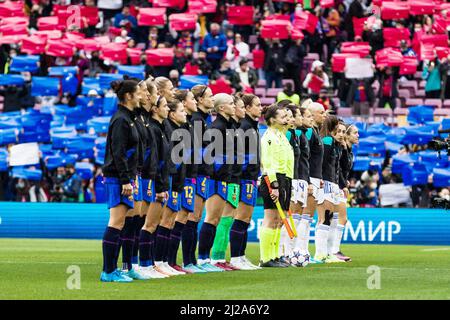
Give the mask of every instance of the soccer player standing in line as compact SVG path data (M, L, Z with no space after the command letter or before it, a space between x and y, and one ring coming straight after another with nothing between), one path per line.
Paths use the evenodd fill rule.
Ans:
M242 169L240 184L240 194L239 203L230 232L230 249L231 257L230 264L234 267L240 269L245 270L249 267L256 270L261 268L249 262L245 255L247 240L248 228L250 224L257 198L257 182L259 175L261 163L260 154L259 120L262 111L260 99L256 96L252 94L245 94L241 97L245 108L245 118L241 120L240 124L241 134L243 133L242 142L245 148L244 155L244 162Z
M337 198L339 194L338 177L340 150L339 141L342 141L346 130L345 125L334 116L329 116L325 121L320 132L324 146L324 152L322 169L322 173L324 182L323 191L323 196L318 202L318 220L316 230L316 247L315 260L329 263L344 262L333 255L328 255L328 239L330 226L333 213L338 211L337 206L339 202Z
M208 197L208 188L209 178L212 173L212 165L205 163L203 155L204 151L209 143L209 139L204 136L207 131L211 111L214 107L213 96L211 89L205 85L196 85L191 90L197 103L197 111L192 113L191 122L194 133L194 143L193 147L194 153L194 159L197 166L197 174L194 207L194 212L189 214L188 219L182 233L183 267L187 268L191 265L198 269L202 269L197 266L196 255L196 251L198 236L198 223L201 219L206 200Z
M289 208L291 195L291 180L294 172L294 153L292 147L286 137L285 132L285 128L287 124L287 114L285 109L280 108L276 105L271 105L263 111L264 117L267 124L268 128L261 139L261 162L263 173L262 182L259 190L264 202L264 218L260 233L260 247L261 267L288 267L277 259L280 235L280 228L281 220L278 212L276 208L275 201L279 201L282 209L286 212ZM270 183L270 191L268 186L265 181L266 175Z
M233 159L227 161L227 155L230 154L228 148L232 147L234 137L228 129L231 129L231 117L235 115L235 109L233 97L227 94L220 93L214 96L214 108L217 114L216 118L209 129L210 134L213 139L212 143L217 145L213 148L209 148L207 155L212 157L213 163L213 173L209 182L208 199L205 204L206 210L206 216L201 228L199 235L199 245L198 250L199 264L204 270L218 272L232 269L213 266L210 262L210 251L213 245L216 229L220 219L227 200L227 186L230 180L233 166L229 162L233 163ZM221 150L219 143L222 143Z
M102 245L103 253L103 271L99 280L106 282L130 282L134 280L117 270L117 253L119 242L119 237L125 222L125 218L128 210L134 206L133 199L133 189L132 182L136 178L138 161L139 139L139 134L133 119L134 118L133 111L139 106L139 98L138 83L131 80L125 80L121 81L115 81L110 84L120 101L118 110L111 119L107 137L105 160L103 171L105 179L107 197L110 214L108 225L103 236L103 241Z
M329 247L329 252L337 256L338 258L347 262L351 261L350 257L344 255L340 250L340 246L345 226L347 222L347 209L348 187L349 183L348 178L353 165L353 157L352 146L359 143L359 137L358 128L353 125L347 125L345 135L342 146L342 154L339 162L340 168L339 185L340 191L338 208L338 212L334 212L332 221L336 223L336 228L332 235L331 244Z
M234 134L233 153L234 162L232 165L231 177L227 187L227 200L219 223L217 229L211 253L211 264L226 270L234 270L238 269L228 263L225 258L227 247L228 247L230 231L239 202L240 190L240 177L242 172L243 148L242 136L238 130L240 126L240 122L245 116L245 111L244 104L239 95L233 96L235 111L235 115L230 118L232 134Z
M322 180L323 145L322 140L319 134L320 129L327 116L323 106L319 103L314 102L308 104L307 108L309 109L313 117L313 126L306 131L306 136L308 140L310 153L309 164L310 185L308 187L308 195L307 204L303 211L302 219L301 219L299 227L297 230L298 236L297 245L300 249L300 253L310 260L310 263L323 263L311 257L308 247L309 243L311 222L314 216L318 200L322 197L323 190L321 190L323 181Z

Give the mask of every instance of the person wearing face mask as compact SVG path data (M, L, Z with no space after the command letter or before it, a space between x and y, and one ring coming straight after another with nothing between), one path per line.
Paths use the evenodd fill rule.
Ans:
M320 132L324 147L322 167L322 175L324 182L322 193L317 205L318 219L315 236L316 240L316 251L314 259L325 263L336 263L345 261L339 259L334 255L328 252L328 241L330 230L330 225L333 218L333 213L338 211L339 199L338 201L339 191L338 181L339 171L339 161L341 153L341 149L339 145L343 140L346 129L344 123L334 116L328 116L323 125Z
M235 71L232 76L231 82L234 89L238 92L253 93L256 86L258 82L258 77L255 69L249 67L248 61L246 58L242 58L239 63L239 67L235 69Z
M294 173L294 151L286 136L287 114L286 109L280 107L274 104L264 109L263 114L268 127L261 140L261 165L263 173L259 192L264 202L264 217L260 233L260 267L287 267L288 265L280 261L279 256L279 247L281 231L280 227L281 221L278 211L276 208L275 201L279 201L281 208L286 212L289 208L291 196L292 180ZM266 182L266 176L270 184L270 189Z
M187 221L182 233L183 268L188 269L192 268L200 272L205 270L197 265L196 254L196 250L198 238L198 224L201 219L205 204L205 202L208 198L209 180L213 173L213 169L211 163L205 161L204 152L211 140L205 135L210 125L210 114L214 106L213 95L211 89L205 85L197 85L190 89L197 103L197 111L192 112L189 122L192 126L194 141L194 157L193 161L197 168L197 177L195 183L195 195L193 212L189 212Z
M206 211L206 216L199 233L198 258L198 262L199 266L208 271L214 272L231 271L231 269L220 265L218 266L211 265L210 253L216 233L216 229L226 204L227 198L227 189L232 175L233 161L226 157L234 152L228 150L233 144L234 137L229 131L232 127L231 119L235 114L235 108L232 96L223 93L219 93L213 97L214 105L214 109L217 114L216 118L211 125L207 133L213 143L213 148L208 147L205 153L205 157L211 157L204 160L213 162L212 168L213 168L208 187L208 193L205 205ZM221 142L221 145L217 144Z
M232 164L231 175L227 188L227 201L223 210L221 218L216 230L211 256L211 264L224 269L236 270L236 268L226 261L225 256L229 241L229 236L234 217L239 203L240 189L240 179L242 172L242 154L240 149L243 144L241 132L238 130L240 126L240 122L245 116L244 102L242 100L240 95L233 96L235 109L235 113L230 119L232 132L234 135L234 163ZM241 269L241 271L245 269L244 265ZM246 268L249 270L253 270L253 268Z

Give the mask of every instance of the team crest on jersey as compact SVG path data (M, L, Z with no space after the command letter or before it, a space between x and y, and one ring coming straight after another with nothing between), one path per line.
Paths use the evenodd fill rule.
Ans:
M193 199L189 198L188 197L187 202L188 205L192 205L192 200Z
M232 196L232 200L235 201L237 200L237 196L235 192Z
M173 192L172 194L173 200L173 204L176 205L178 204L178 194L177 192Z
M247 193L249 194L247 194L247 198L249 201L252 197L252 194Z
M225 186L221 188L223 189L222 190L223 194L226 194L227 190L226 186ZM235 196L234 194L233 196Z

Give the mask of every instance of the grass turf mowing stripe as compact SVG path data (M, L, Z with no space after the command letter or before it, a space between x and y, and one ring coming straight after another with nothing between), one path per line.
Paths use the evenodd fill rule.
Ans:
M445 247L396 246L388 245L343 245L341 250L354 259L351 263L342 264L312 265L305 268L268 269L253 271L241 271L179 276L168 279L139 281L129 284L101 283L99 279L102 261L101 242L94 240L0 239L0 264L2 268L0 275L0 299L187 299L361 299L450 299L450 274L448 270L448 252L439 250L423 252L424 248L429 249L442 249ZM81 272L81 290L70 290L65 286L68 278L67 268L72 265L79 265ZM371 290L367 289L367 267L375 265L381 268L381 290ZM259 256L258 244L249 243L247 256L256 263ZM186 288L190 289L186 297ZM310 249L314 253L312 245Z

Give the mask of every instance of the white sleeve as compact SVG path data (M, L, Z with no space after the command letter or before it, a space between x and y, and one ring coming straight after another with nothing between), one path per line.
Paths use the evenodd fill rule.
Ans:
M304 81L303 84L302 84L304 88L308 88L308 86L311 80L311 75L313 74L309 73L306 76Z

